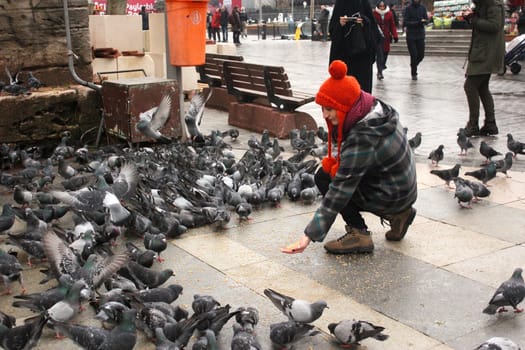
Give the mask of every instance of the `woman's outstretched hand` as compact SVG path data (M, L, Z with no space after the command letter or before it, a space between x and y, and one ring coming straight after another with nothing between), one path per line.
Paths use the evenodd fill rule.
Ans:
M311 240L308 236L304 235L303 236L299 241L298 241L284 248L281 248L281 252L284 253L289 254L293 254L302 253L307 247L311 241Z

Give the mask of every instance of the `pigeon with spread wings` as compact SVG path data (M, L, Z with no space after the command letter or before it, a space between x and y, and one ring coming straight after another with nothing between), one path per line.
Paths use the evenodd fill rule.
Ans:
M136 125L136 129L142 134L159 142L166 143L172 142L169 138L161 134L159 130L165 125L170 116L172 100L170 95L166 94L162 99L159 105L139 114L139 122Z
M204 137L199 129L202 119L206 102L210 99L212 93L211 90L206 98L200 93L196 92L191 99L189 107L185 114L184 120L186 125L187 130L189 139L195 142L202 143L204 142Z

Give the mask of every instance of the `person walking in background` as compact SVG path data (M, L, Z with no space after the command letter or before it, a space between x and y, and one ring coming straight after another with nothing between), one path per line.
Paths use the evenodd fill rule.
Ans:
M326 41L328 37L328 24L330 13L326 5L321 5L321 10L319 18L320 30L320 37L322 41Z
M223 42L227 42L228 40L228 29L229 17L229 13L225 5L223 5L221 9L221 16L220 20Z
M420 0L412 0L410 4L405 8L403 16L403 27L406 33L406 40L410 58L411 74L412 80L417 80L418 73L417 70L419 63L423 60L425 51L425 27L428 22L428 17L426 8L420 3Z
M398 42L398 35L394 20L394 17L388 6L386 6L385 2L381 0L377 5L373 13L376 21L383 33L383 39L378 48L376 57L377 73L377 77L380 81L384 78L383 74L383 70L387 68L386 65L390 48L391 41Z
M516 24L518 29L518 35L522 35L525 34L525 9L522 9L519 16Z
M144 31L149 30L149 16L145 6L141 6L141 9L139 13L141 15L142 21L142 30Z
M396 29L396 30L399 29L399 18L395 9L395 4L391 3L388 6L393 16L394 21Z
M237 45L241 45L240 44L241 23L239 10L237 6L234 6L232 11L229 17L229 23L231 26L232 31L233 35L233 43Z
M247 21L248 19L245 7L241 7L240 13L241 27L241 35L243 38L247 38Z
M377 45L381 37L379 30L372 13L372 9L367 0L336 0L329 25L329 31L331 39L330 56L329 61L342 60L348 68L348 74L354 76L359 83L362 90L371 93L372 89L372 67L375 60Z
M321 85L314 101L322 107L322 112L328 128L328 156L322 160L322 165L315 175L315 183L324 197L321 204L304 230L303 236L296 242L282 249L283 253L293 254L303 252L311 241L320 242L324 240L339 213L346 224L346 234L323 245L326 251L334 254L371 253L374 249L372 238L361 212L370 212L389 222L391 227L384 236L390 241L399 241L403 239L416 215L416 210L413 205L417 197L416 169L415 160L398 114L394 108L360 89L359 84L354 77L346 76L346 64L339 60L334 60L329 67L330 77ZM336 155L332 154L332 145L337 150Z
M212 21L213 14L211 10L209 9L208 9L206 17L206 21L207 31L208 40L212 40L213 36L213 32Z
M217 8L213 14L212 19L212 23L211 23L213 31L213 39L216 43L221 41L221 34L220 36L221 28L221 9Z
M494 103L492 95L489 89L489 81L492 73L502 73L504 69L505 43L504 29L505 15L505 7L502 0L473 0L475 8L464 14L464 18L472 24L472 34L468 57L468 62L464 87L469 109L469 119L465 128L465 133L468 137L479 135L498 135L498 128L496 124ZM479 129L478 123L480 112L480 99L485 112L484 125Z

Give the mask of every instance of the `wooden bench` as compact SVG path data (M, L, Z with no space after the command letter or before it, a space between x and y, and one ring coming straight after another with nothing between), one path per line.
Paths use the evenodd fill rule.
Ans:
M293 111L297 108L307 103L314 101L315 96L311 94L297 91L292 91L290 82L286 73L283 67L254 64L241 61L224 60L223 63L223 77L225 81L228 93L234 95L239 103L253 102L257 99L267 99L268 103L273 106L282 111Z
M290 83L283 67L261 65L238 61L223 60L223 76L229 94L235 96L236 102L230 103L228 121L231 125L258 132L267 130L273 135L279 138L287 138L291 129L300 128L306 125L307 129L317 129L317 125L314 119L308 113L296 111L296 108L315 100L313 94L299 93L291 90Z
M227 111L230 103L235 101L234 97L228 94L225 82L223 78L223 64L224 60L235 61L243 61L244 59L242 56L217 54L213 53L206 53L205 60L205 64L200 66L196 66L196 70L199 75L198 83L207 84L210 90L212 90L212 95L210 99L207 103L207 106Z

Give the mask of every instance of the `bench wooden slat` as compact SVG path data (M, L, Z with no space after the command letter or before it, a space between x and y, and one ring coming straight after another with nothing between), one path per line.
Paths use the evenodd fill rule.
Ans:
M242 61L244 60L243 56L227 55L218 54L210 53L206 53L205 64L200 66L197 66L196 69L200 76L198 82L205 83L213 87L225 87L225 83L223 77L223 67L222 62L225 60L238 61Z

